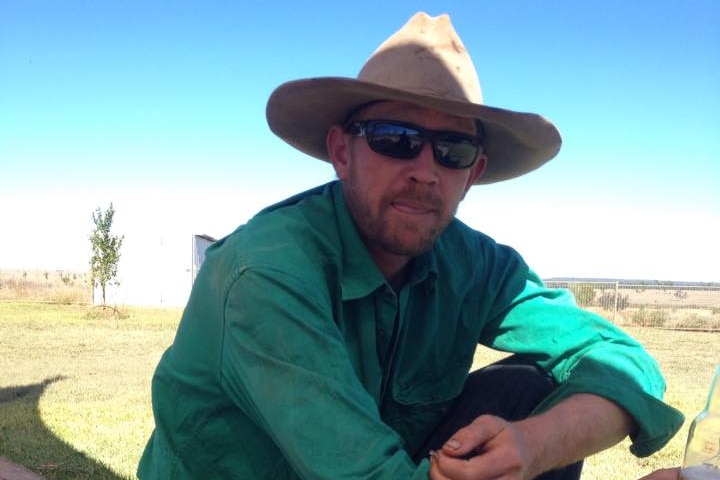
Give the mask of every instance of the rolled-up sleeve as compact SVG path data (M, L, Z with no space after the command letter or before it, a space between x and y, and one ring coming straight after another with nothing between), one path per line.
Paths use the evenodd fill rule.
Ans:
M636 429L631 435L631 452L637 456L647 456L663 447L681 427L684 417L680 412L662 401L665 390L665 383L657 363L639 342L602 317L577 307L571 293L565 290L547 288L533 272L529 271L525 288L488 326L484 334L483 342L494 348L521 354L535 361L555 378L559 386L537 409L545 410L571 395L579 393L592 393L610 399L625 409L635 419Z

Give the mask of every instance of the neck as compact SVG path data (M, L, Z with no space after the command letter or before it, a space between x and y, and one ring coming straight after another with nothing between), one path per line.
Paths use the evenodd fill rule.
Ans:
M397 292L405 284L407 266L410 260L408 256L397 255L371 248L370 253L377 266L389 285Z

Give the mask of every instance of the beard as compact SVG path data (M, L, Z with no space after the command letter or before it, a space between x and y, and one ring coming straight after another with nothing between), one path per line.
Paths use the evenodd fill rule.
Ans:
M457 206L449 211L443 201L434 191L419 185L411 184L401 189L384 193L376 205L377 212L351 174L343 183L343 187L346 203L364 242L370 250L378 248L390 254L411 257L417 256L431 249L437 238L454 218ZM433 209L432 215L435 221L430 223L399 218L393 219L393 216L385 214L393 208L393 202L398 200L416 202Z

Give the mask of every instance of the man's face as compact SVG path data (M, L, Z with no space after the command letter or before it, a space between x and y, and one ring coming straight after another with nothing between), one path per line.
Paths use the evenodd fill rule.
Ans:
M485 156L478 160L473 167L465 169L452 169L442 166L435 161L431 144L427 142L418 156L411 159L398 159L379 154L370 149L364 137L358 137L339 131L339 127L334 127L336 132L329 134L329 151L338 176L342 181L347 204L367 247L375 257L386 255L412 257L427 251L453 218L460 202L471 185L484 168ZM432 130L452 131L475 135L476 129L473 120L454 116L410 104L398 102L382 102L373 104L356 114L353 120L383 119L407 122ZM341 149L333 149L330 138L334 135L341 144Z

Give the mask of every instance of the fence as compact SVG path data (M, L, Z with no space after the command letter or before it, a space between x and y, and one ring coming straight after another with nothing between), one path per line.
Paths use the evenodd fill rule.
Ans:
M623 323L681 328L706 329L720 328L720 285L674 285L652 284L629 284L618 282L552 281L545 281L547 286L554 288L562 288L570 290L574 295L578 305L596 312L617 323Z

